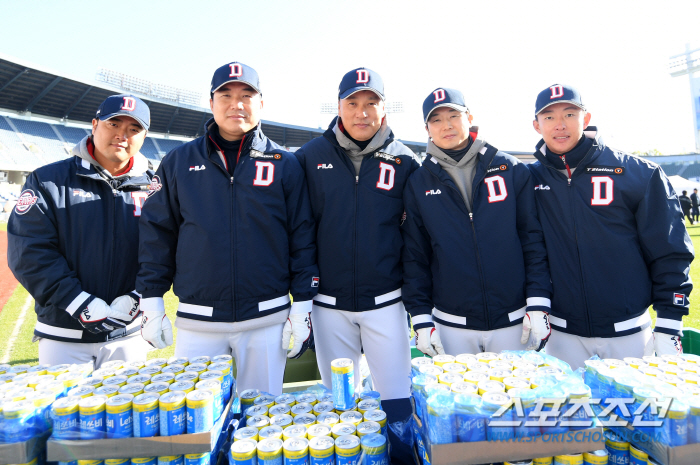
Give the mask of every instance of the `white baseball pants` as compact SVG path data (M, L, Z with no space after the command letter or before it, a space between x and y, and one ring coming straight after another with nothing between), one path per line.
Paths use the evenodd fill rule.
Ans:
M584 366L584 361L597 354L601 359L610 358L621 359L625 357L635 357L640 358L645 355L645 349L649 343L653 345L653 335L650 327L644 330L634 334L626 336L605 338L590 338L577 336L552 329L552 334L545 349L546 353L556 357L568 363L573 370Z
M284 323L240 332L227 332L221 333L192 331L184 329L178 329L175 351L175 357L193 357L207 355L211 357L219 355L230 355L236 360L236 388L239 393L247 389L257 389L277 395L282 393L283 382L287 351L282 348L282 334Z
M520 339L522 334L522 324L518 324L510 327L493 330L482 331L465 329L448 326L435 322L436 329L439 334L445 353L450 355L469 354L474 354L482 352L494 352L498 353L504 350L526 350L526 345L520 343Z
M153 348L141 337L140 331L126 337L102 343L88 343L64 342L43 338L39 339L39 363L51 365L64 364L76 364L93 363L95 369L99 369L103 363L113 360L135 361L147 359L147 352Z
M382 400L408 398L410 394L410 352L407 316L404 306L400 302L383 308L359 312L352 312L326 308L314 305L311 315L314 332L317 359L324 386L332 389L331 372L331 361L340 358L350 358L354 363L356 390L361 388L359 370L362 348L372 375L374 389L380 393Z

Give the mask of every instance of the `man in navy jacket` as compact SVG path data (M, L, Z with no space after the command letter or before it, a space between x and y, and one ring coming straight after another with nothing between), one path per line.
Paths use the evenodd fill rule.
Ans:
M692 284L688 273L695 253L685 227L678 198L666 176L658 165L607 147L590 124L591 115L583 105L579 91L569 86L556 84L543 90L536 99L534 129L543 136L534 155L538 161L530 166L536 182L535 190L539 215L543 228L552 275L553 291L551 322L554 332L547 352L566 361L575 369L594 354L604 358L640 357L656 351L657 355L681 353L682 316L687 314ZM653 305L658 314L653 335L648 306Z
M207 122L204 135L174 150L165 157L156 174L140 223L141 236L137 288L142 294L141 306L144 312L142 336L158 349L172 344L172 328L164 311L163 294L172 287L178 298L176 356L191 357L201 355L231 354L237 361L237 390L255 389L275 393L281 393L286 357L299 357L312 343L310 313L319 282L316 261L315 230L303 171L297 159L265 136L259 126L263 102L256 70L234 61L217 69L211 83L211 106L214 118ZM286 352L293 333L295 345L290 353ZM290 310L290 292L293 299Z
M71 158L38 168L28 178L8 223L8 264L19 281L35 299L37 318L34 335L39 341L39 363L52 365L68 363L94 363L96 369L109 360L144 360L148 347L136 333L139 329L139 296L134 292L138 261L138 223L153 172L147 159L139 152L144 142L150 122L148 105L136 97L124 94L108 97L100 106L92 123L92 133L75 146Z
M525 166L514 157L498 150L478 137L478 127L471 126L472 118L461 91L439 87L424 100L423 115L429 137L426 160L409 180L404 192L406 218L402 228L404 240L404 301L417 333L417 348L429 355L492 352L506 350L543 349L550 335L548 320L551 291L550 279L541 227L537 217L531 175Z

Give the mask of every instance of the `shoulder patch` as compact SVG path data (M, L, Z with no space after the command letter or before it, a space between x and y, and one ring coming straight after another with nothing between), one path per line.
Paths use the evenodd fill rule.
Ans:
M25 189L20 195L17 201L15 208L15 212L21 215L26 213L38 201L38 197L35 195L34 191L30 189Z
M148 189L148 194L149 198L151 196L162 189L162 184L160 179L158 175L154 175L149 184Z
M623 167L607 166L589 166L585 168L585 173L590 174L599 174L616 175L620 175L624 174L625 169Z
M497 166L492 167L488 169L487 168L486 174L489 174L495 172L501 172L506 171L510 168L509 167L508 165L504 163Z
M251 150L250 153L250 157L252 158L267 159L274 159L278 160L282 158L282 154L266 154L262 152L255 150Z

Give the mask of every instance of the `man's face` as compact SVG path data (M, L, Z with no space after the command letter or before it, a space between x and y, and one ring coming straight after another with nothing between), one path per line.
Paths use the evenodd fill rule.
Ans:
M472 115L466 112L462 112L450 107L439 107L430 114L426 127L427 132L435 145L442 149L451 150L459 150L464 148L468 145L469 139L469 131L473 117Z
M95 158L104 157L105 160L98 160L105 168L109 169L107 165L122 165L139 152L145 140L147 132L134 118L128 116L120 115L104 121L97 119L93 119L92 124L93 143L97 153Z
M385 114L384 109L384 103L374 92L367 90L357 92L346 98L339 101L338 107L338 111L344 127L351 137L359 141L365 141L370 139L376 134L380 127Z
M575 147L582 136L584 130L588 125L591 118L591 114L570 103L562 102L550 106L537 115L533 123L535 129L543 138L550 151L556 154L565 154Z
M214 92L213 97L210 101L210 106L222 137L227 140L233 141L242 139L245 133L257 126L260 120L263 103L261 95L248 84L241 82L230 82L222 86Z

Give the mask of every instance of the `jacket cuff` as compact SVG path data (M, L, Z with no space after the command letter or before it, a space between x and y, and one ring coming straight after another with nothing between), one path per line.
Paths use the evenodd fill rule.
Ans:
M292 304L289 314L311 313L312 311L313 300L299 301L295 300Z
M664 311L663 317L658 316L656 320L656 324L654 330L656 332L677 336L682 336L683 325L682 318L678 318L678 316L674 314L666 314Z
M164 295L169 289L148 289L150 290L145 290L141 292L141 298L151 298L158 297L162 298Z
M427 314L423 314L412 316L411 320L414 330L422 329L423 328L434 327L434 323L432 319L432 315L428 313Z
M545 290L541 290L537 289L535 290L528 290L526 291L526 295L528 300L531 298L544 298L548 300L552 299L551 298L551 293Z
M133 299L138 302L142 296L137 292L134 290L126 294L129 296Z
M82 292L72 300L66 308L66 311L71 317L76 318L82 311L86 309L90 302L96 298L83 290Z

